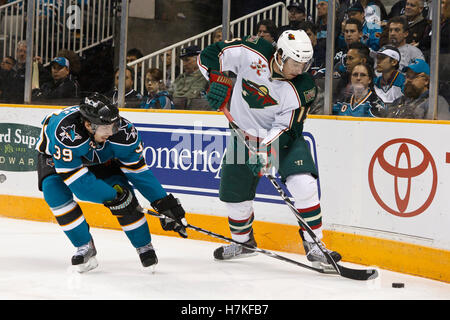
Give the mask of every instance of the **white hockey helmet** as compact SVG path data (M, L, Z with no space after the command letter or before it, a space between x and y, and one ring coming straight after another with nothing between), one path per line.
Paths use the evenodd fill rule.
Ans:
M306 64L303 72L306 72L309 68L312 62L313 54L313 48L310 39L304 30L285 30L280 36L277 42L277 54L279 54L281 48L281 58L282 62L280 66L276 58L275 61L282 72L284 63L288 57L297 62L305 63Z

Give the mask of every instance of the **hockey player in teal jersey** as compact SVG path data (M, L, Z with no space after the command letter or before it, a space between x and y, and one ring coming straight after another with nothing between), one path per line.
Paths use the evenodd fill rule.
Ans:
M151 242L151 237L146 218L134 194L133 186L149 201L154 209L168 217L160 219L163 230L175 230L183 237L187 237L185 213L178 200L172 194L168 195L146 164L143 152L143 147L138 131L129 121L119 115L119 109L107 98L99 94L92 94L81 102L79 106L67 108L58 113L48 115L42 122L43 126L37 146L38 154L38 171L39 189L43 192L45 200L65 233L77 250L71 261L82 272L89 271L97 266L96 249L87 223L80 207L74 200L73 194L80 200L104 204L118 220L128 238L137 251L144 267L155 265L158 260Z
M322 239L322 214L319 201L317 181L318 173L307 143L302 135L303 127L308 111L316 96L316 86L313 79L307 72L313 58L313 50L310 39L303 30L286 30L279 36L276 49L268 42L261 38L253 36L215 43L203 50L198 59L201 72L210 82L207 98L211 107L218 110L230 100L230 112L235 121L258 151L252 152L232 134L222 163L219 196L227 208L229 225L232 237L236 241L251 246L257 246L252 225L254 219L253 204L256 190L263 168L276 168L294 199L296 208L318 238ZM299 232L309 261L319 264L329 264L323 251L327 251L336 262L341 259L340 254L315 243L309 234L300 228ZM214 257L219 260L223 260L248 256L253 254L252 249L235 243L217 248L214 252ZM230 71L237 75L234 89L231 81L224 72Z

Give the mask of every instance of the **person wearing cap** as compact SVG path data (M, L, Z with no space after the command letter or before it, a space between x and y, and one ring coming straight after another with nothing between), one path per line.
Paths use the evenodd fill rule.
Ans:
M382 31L381 27L378 23L368 22L365 18L365 11L363 7L360 2L355 2L353 6L352 6L347 10L347 14L349 18L356 19L360 21L362 25L362 35L361 42L368 46L371 49L376 51L381 47L379 42ZM339 39L340 43L342 43L342 39L343 35L341 35Z
M177 105L178 98L184 98L187 107L189 107L191 99L201 98L208 86L208 81L204 78L199 70L197 63L197 58L201 51L201 49L197 46L189 46L181 50L180 57L182 61L183 73L176 78L171 88L169 88L169 93L174 99L175 105Z
M51 70L52 80L45 82L40 88L32 90L32 100L37 101L78 98L80 89L78 82L74 79L70 73L70 65L69 60L63 57L57 57L50 62Z
M398 99L391 104L383 114L384 117L399 118L428 119L432 117L434 110L434 106L429 106L429 95L430 73L429 65L423 59L415 59L414 62L405 67L403 70L406 76L404 87L404 96ZM450 120L450 112L448 102L440 95L438 95L438 110L437 119L442 120Z
M291 4L287 6L288 14L288 18L289 22L288 25L282 26L278 28L278 36L280 36L284 31L289 30L298 30L298 26L300 22L305 21L307 17L306 13L306 9L303 3L297 2L292 2Z
M385 104L389 104L393 102L397 99L403 97L403 89L405 81L405 76L399 69L399 65L401 57L400 53L397 48L391 45L386 45L377 52L376 61L377 59L376 71L382 74L376 78L374 82L374 87L375 91Z
M388 33L389 43L395 46L399 51L401 55L400 66L401 70L410 64L417 59L425 60L424 56L421 50L414 46L407 43L406 41L408 34L408 24L406 18L401 16L396 16L389 20L388 28L389 34Z

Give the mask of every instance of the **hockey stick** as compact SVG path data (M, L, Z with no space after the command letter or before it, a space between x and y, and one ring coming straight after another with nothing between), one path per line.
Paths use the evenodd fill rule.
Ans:
M288 206L301 225L311 237L325 256L330 265L335 269L337 273L344 277L356 280L364 280L373 279L377 276L377 272L375 269L361 270L347 268L339 264L332 258L328 252L323 249L323 245L319 238L314 233L303 218L301 216L295 206L278 183L273 175L271 175L266 169L263 173L269 180L278 192L283 200ZM240 128L235 122L229 111L226 107L222 107L221 110L227 118L231 127L239 138L246 146L250 151L255 152L255 148L248 143Z
M335 270L332 271L320 268L316 268L306 264L301 263L291 259L277 254L270 251L248 245L244 243L239 242L235 240L202 228L189 224L188 223L185 227L192 229L196 231L210 236L216 238L226 241L230 243L235 243L240 245L255 252L261 253L270 257L290 263L308 269L318 272L323 273L329 273L336 274ZM159 218L163 217L167 217L167 216L152 211L147 209L141 208L142 213L151 215Z

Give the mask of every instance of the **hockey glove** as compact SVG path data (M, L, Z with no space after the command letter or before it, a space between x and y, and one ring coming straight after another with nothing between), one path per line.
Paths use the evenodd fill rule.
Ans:
M102 203L110 210L113 215L119 216L134 215L138 210L139 204L137 199L133 193L128 189L122 186L118 185L114 185L113 188L117 191L117 195L115 199Z
M212 109L216 110L220 109L225 106L228 102L230 98L233 86L232 80L219 71L212 70L209 74L210 85L207 93L206 97Z
M249 158L247 162L248 167L250 168L254 176L261 177L264 173L266 171L271 167L274 159L274 155L271 149L271 145L260 145L254 153L250 151Z
M186 229L187 223L185 217L185 212L180 203L178 199L171 194L161 199L155 201L151 203L152 207L159 213L165 216L159 219L163 230L168 231L172 230L179 233L180 237L187 238L187 234Z

